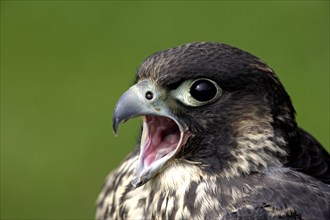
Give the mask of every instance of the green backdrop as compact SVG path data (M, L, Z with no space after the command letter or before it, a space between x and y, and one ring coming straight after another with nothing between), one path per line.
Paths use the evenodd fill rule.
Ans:
M310 132L329 150L329 1L202 1L161 2L141 1L1 1L1 219L92 219L94 215L94 203L107 173L116 166L133 147L136 140L139 120L135 119L120 127L118 139L113 136L111 126L112 111L119 95L131 85L137 68L143 59L156 51L193 41L214 41L227 43L248 51L263 59L276 71L292 98L298 114L297 118L300 125Z

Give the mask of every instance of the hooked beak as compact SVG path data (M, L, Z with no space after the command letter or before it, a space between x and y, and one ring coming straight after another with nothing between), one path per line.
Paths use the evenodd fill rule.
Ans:
M165 101L166 95L165 91L155 85L148 80L142 80L128 89L120 98L117 102L113 116L113 130L116 136L118 131L118 127L121 122L124 122L131 118L143 116L143 127L140 148L140 153L138 163L136 168L135 177L132 182L133 187L138 187L144 184L158 173L159 173L167 161L171 159L186 142L191 135L186 124L172 113Z

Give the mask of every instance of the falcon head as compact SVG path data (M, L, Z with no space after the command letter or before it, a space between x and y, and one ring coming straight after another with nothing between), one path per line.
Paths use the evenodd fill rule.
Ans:
M229 178L254 172L261 172L269 166L277 166L285 163L289 152L287 148L289 139L294 138L297 127L294 116L295 112L288 95L272 69L255 56L236 48L224 44L205 42L188 44L156 53L147 58L140 67L137 73L136 84L131 87L122 95L117 103L113 116L113 129L116 134L119 124L135 117L142 116L143 120L143 126L140 144L140 153L132 185L136 187L140 186L156 176L174 163L193 163L205 172L216 174Z

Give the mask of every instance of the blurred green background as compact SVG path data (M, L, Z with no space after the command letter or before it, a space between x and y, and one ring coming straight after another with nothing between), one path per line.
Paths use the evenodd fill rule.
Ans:
M214 41L227 43L248 51L263 59L276 71L292 98L297 111L299 125L311 132L329 151L329 1L231 1L212 2L184 1L180 2L90 1L1 1L1 219L93 219L95 201L107 173L115 167L133 147L137 136L139 119L130 121L120 128L119 137L115 138L112 133L111 124L112 111L119 96L131 85L137 68L143 59L156 51L194 41Z

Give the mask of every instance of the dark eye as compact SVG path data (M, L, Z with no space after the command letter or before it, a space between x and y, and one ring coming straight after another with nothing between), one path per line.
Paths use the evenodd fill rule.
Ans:
M197 100L197 101L204 102L212 100L217 94L218 90L217 87L214 82L212 82L206 79L199 79L192 83L191 87L190 88L190 92L191 96Z
M197 107L209 104L209 103L214 102L219 98L220 98L222 94L222 90L221 89L216 82L206 78L199 78L199 79L192 80L194 79L189 79L183 82L179 87L172 91L171 90L171 95L185 105L190 106Z

